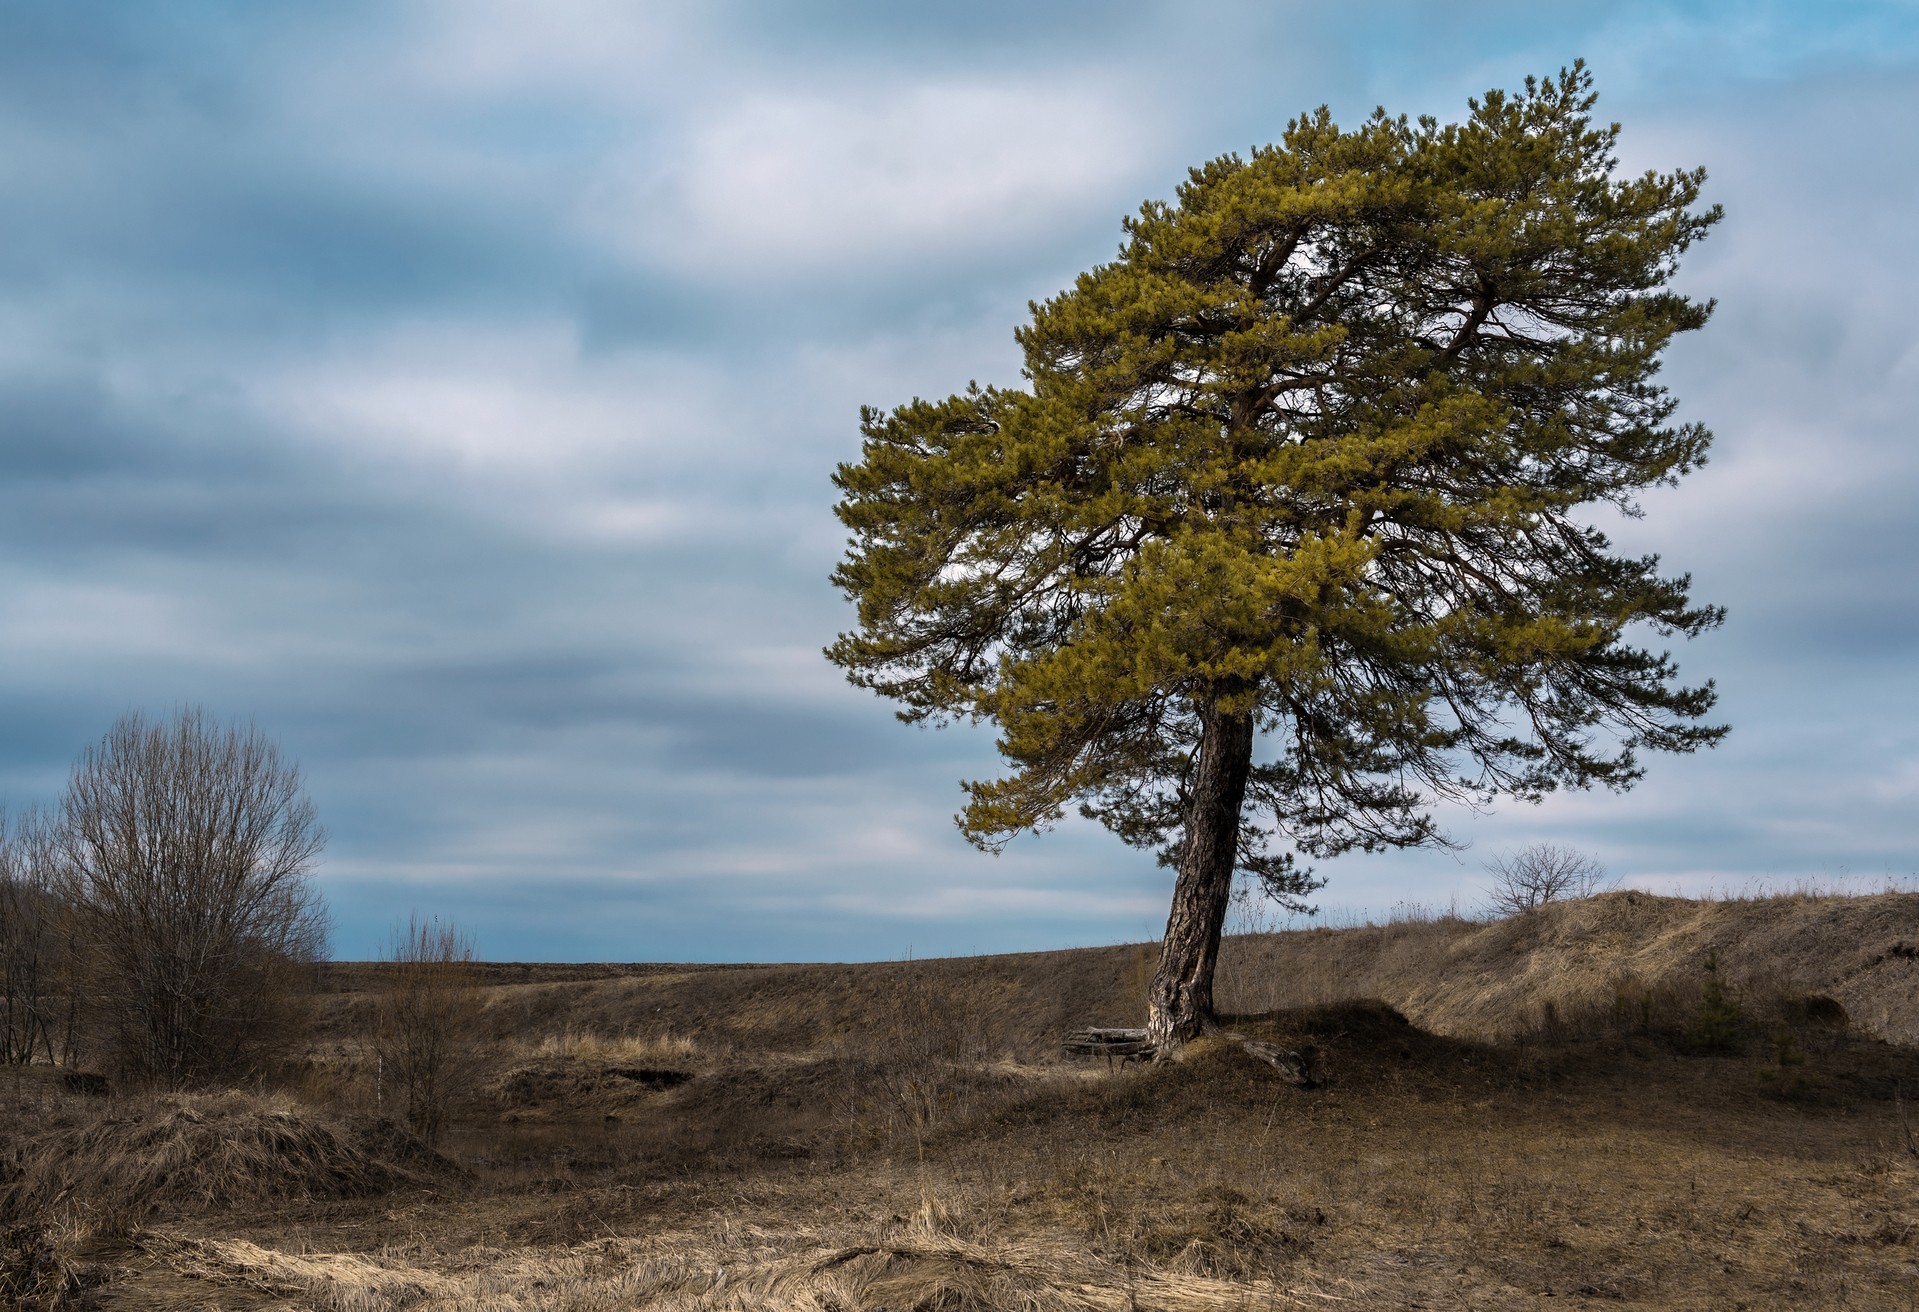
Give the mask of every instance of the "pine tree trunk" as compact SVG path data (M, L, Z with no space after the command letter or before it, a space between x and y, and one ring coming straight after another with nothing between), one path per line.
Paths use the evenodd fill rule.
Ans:
M1186 808L1185 837L1158 966L1150 987L1147 1038L1162 1057L1211 1025L1214 975L1236 859L1241 810L1251 765L1254 725L1251 712L1226 714L1213 702L1201 708L1201 739Z

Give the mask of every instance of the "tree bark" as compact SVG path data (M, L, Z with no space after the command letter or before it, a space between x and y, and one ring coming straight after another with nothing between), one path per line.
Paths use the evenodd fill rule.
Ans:
M1185 837L1158 966L1150 987L1146 1036L1161 1056L1169 1054L1212 1024L1214 974L1236 860L1242 807L1251 765L1254 731L1253 712L1225 713L1214 700L1200 708L1201 737L1185 813Z

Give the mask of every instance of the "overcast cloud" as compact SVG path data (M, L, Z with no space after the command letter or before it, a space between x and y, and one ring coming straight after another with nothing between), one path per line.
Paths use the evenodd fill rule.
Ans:
M193 703L259 723L301 761L332 838L320 870L342 956L366 956L410 909L454 915L494 958L812 959L1054 946L1155 936L1170 884L1150 860L1082 824L983 857L953 831L959 780L993 770L990 732L911 730L819 656L850 615L826 579L843 546L827 475L858 450L857 409L1019 376L1012 334L1026 308L1116 249L1120 218L1210 156L1274 139L1300 110L1462 114L1467 96L1587 58L1631 169L1706 165L1728 218L1685 266L1686 289L1720 301L1713 325L1674 349L1667 375L1689 418L1717 432L1713 463L1620 530L1731 610L1726 628L1679 653L1687 676L1717 678L1734 735L1706 757L1657 761L1640 789L1446 817L1468 852L1344 858L1327 866L1329 909L1476 898L1486 856L1540 836L1589 847L1631 883L1665 889L1913 878L1919 791L1919 443L1919 277L1907 230L1919 205L1919 12L1909 4L1378 4L674 4L422 2L409 4L6 5L0 17L0 795L16 806L56 796L74 756L121 712Z

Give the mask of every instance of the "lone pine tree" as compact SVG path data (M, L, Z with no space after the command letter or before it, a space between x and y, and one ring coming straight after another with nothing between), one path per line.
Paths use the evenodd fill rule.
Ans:
M857 603L858 625L827 650L854 682L898 700L904 720L994 720L1006 776L967 784L962 831L990 851L1077 808L1176 869L1172 906L1149 1002L1148 1038L1169 1051L1208 1025L1220 933L1236 869L1287 901L1317 885L1296 857L1444 842L1431 814L1439 800L1537 799L1558 786L1628 788L1647 749L1685 753L1718 740L1712 685L1682 686L1670 656L1639 645L1643 634L1696 636L1722 618L1652 558L1617 555L1588 512L1602 504L1637 515L1636 495L1702 464L1710 433L1672 420L1676 401L1653 380L1672 336L1704 326L1711 308L1668 290L1679 256L1720 217L1697 206L1704 170L1618 176L1615 126L1595 126L1590 75L1578 64L1517 94L1489 91L1459 125L1376 115L1346 131L1324 109L1290 123L1280 143L1195 168L1172 203L1149 202L1127 223L1119 257L1082 275L1019 329L1027 383L863 412L863 459L837 469L838 513L853 535L834 581Z

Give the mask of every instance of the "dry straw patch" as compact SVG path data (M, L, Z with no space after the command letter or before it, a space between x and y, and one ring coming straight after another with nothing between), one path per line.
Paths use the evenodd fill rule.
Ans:
M302 1307L334 1312L378 1312L444 1302L460 1295L460 1282L430 1271L387 1258L355 1253L291 1254L238 1239L221 1240L152 1235L145 1237L141 1248L181 1276L217 1284L235 1285L272 1296L298 1298Z
M526 1047L526 1055L538 1059L562 1059L640 1065L686 1065L702 1063L709 1055L699 1043L690 1037L668 1033L653 1035L612 1035L577 1029L568 1029L542 1038Z
M612 1312L641 1306L661 1312L884 1312L888 1309L938 1309L942 1312L1112 1312L1147 1307L1173 1312L1219 1312L1250 1307L1326 1307L1349 1301L1356 1289L1347 1281L1285 1287L1269 1282L1227 1281L1171 1270L1119 1265L1072 1246L1038 1239L979 1244L923 1227L882 1241L833 1245L780 1243L763 1234L747 1253L738 1241L718 1245L713 1235L671 1235L649 1242L608 1240L567 1249L480 1249L449 1255L441 1269L424 1269L389 1257L358 1254L290 1254L239 1240L153 1238L147 1251L182 1275L244 1287L327 1312L490 1312Z
M124 1106L92 1120L43 1132L15 1148L7 1185L0 1192L0 1216L51 1220L76 1232L119 1234L155 1215L240 1210L280 1202L369 1197L458 1171L395 1126L369 1120L336 1123L283 1098L230 1093L218 1095L167 1095Z

